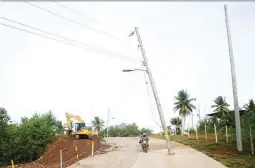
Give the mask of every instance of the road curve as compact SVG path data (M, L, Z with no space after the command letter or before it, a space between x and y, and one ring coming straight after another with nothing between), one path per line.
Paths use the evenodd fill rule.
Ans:
M172 142L174 149L174 155L167 155L166 145L164 140L156 139L150 139L150 148L148 153L143 152L137 138L128 138L119 137L115 138L108 138L106 141L109 143L116 144L117 148L112 151L105 154L97 155L82 160L77 164L71 166L68 168L144 168L181 168L227 168L211 158L196 150L186 146L173 142Z

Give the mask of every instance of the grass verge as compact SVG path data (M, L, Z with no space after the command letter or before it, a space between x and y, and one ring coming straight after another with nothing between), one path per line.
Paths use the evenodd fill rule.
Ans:
M189 138L186 136L175 135L177 136L171 136L171 140L191 147L198 150L199 151L220 162L224 165L230 168L255 168L255 156L250 154L249 152L245 152L241 153L237 152L236 148L236 144L235 142L231 142L227 143L223 141L218 141L220 142L216 144L214 140L207 140L203 139ZM150 137L164 139L164 136L157 135L153 135Z

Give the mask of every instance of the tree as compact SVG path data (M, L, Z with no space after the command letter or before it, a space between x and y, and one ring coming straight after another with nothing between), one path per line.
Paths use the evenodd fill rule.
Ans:
M249 99L249 103L244 105L245 110L249 112L255 112L255 104L252 98L250 101Z
M145 128L141 128L140 131L140 133L144 133L148 135L148 134L152 134L152 130Z
M216 118L214 117L207 119L203 119L199 121L197 129L199 132L204 132L205 130L205 126L206 124L206 128L207 132L214 132L214 124L218 125L218 122Z
M21 120L22 125L23 124L27 122L28 122L29 118L27 117L22 117Z
M62 121L56 121L55 126L56 132L59 134L63 134L64 130L64 125L63 127Z
M1 168L1 163L6 163L6 159L8 158L9 148L10 143L9 139L9 135L10 135L8 131L8 122L10 121L10 117L9 117L7 112L5 108L0 108L0 166Z
M104 121L102 120L97 116L93 118L95 119L92 121L92 124L96 131L99 133L102 128L104 127Z
M254 101L251 99L248 104L245 104L244 107L246 111L242 117L241 123L242 129L243 144L244 148L249 149L250 149L250 136L252 133L254 137L255 121L255 108Z
M181 126L182 122L180 118L178 117L174 117L176 118L172 118L170 122L171 124L178 127L179 126Z
M211 108L214 108L214 112L217 112L218 116L218 118L223 119L229 114L229 108L228 110L229 105L226 101L225 97L223 98L222 96L218 96L215 100L214 98L214 103L216 104L212 105L211 104Z
M176 118L172 118L170 121L171 124L175 126L175 131L176 133L180 131L180 128L182 124L182 121L180 117L174 117Z
M140 135L142 133L151 134L152 132L152 130L145 128L143 128L139 129L137 125L138 124L133 123L131 124L127 124L123 123L119 125L111 126L109 128L109 136L111 137L115 137L119 136L121 137L136 136ZM105 129L100 132L100 136L104 136L105 133L106 135L106 129Z
M173 98L177 101L173 104L175 105L174 110L175 111L179 111L179 115L182 116L183 119L182 134L184 133L184 129L186 118L186 117L192 113L193 109L197 109L196 108L193 104L190 104L197 99L193 98L190 98L190 96L187 92L186 90L182 90L178 92L177 91L177 96L176 96Z
M48 143L52 142L52 140L56 137L56 133L61 133L63 127L61 121L56 120L54 116L51 111L48 112L41 115L39 114L34 114L31 118L25 117L21 117L21 124L16 124L11 122L7 112L4 108L0 108L0 167L4 166L9 165L11 159L17 164L37 160L44 152Z

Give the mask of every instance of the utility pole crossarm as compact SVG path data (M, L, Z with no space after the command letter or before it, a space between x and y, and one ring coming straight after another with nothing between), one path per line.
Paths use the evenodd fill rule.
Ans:
M172 146L169 139L167 125L166 127L165 119L163 114L161 105L160 103L158 94L156 89L154 80L153 79L151 71L148 65L148 61L145 52L140 35L137 27L135 27L135 32L137 36L139 44L142 54L144 60L144 64L146 68L147 74L148 74L152 89L156 103L160 118L162 126L163 129L166 137L167 146L168 150L168 154L173 154L172 147ZM131 34L133 35L132 32Z

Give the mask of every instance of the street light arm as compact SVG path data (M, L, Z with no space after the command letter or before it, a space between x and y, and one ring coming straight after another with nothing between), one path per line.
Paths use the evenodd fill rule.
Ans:
M148 73L148 71L143 69L125 69L121 71L126 72L139 71L143 71Z

